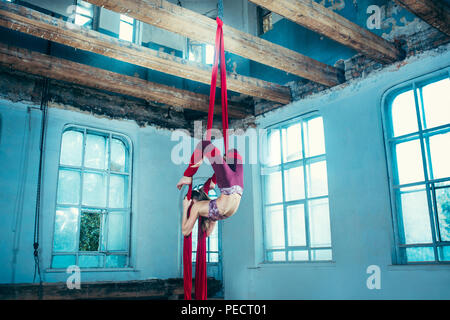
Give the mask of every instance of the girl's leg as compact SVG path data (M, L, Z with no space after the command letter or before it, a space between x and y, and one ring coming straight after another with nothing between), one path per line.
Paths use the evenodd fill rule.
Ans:
M220 150L215 147L210 141L200 141L193 153L191 157L189 167L184 171L184 176L191 177L197 172L200 165L204 157L207 157L210 161L212 163L216 162L221 160L221 155Z

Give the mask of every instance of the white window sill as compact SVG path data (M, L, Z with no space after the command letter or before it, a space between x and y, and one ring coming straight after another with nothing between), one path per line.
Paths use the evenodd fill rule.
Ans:
M282 261L276 262L266 262L260 263L255 266L248 267L248 269L255 269L276 268L310 268L315 269L317 268L322 269L335 268L336 266L335 261Z
M412 271L416 270L431 271L441 271L445 270L446 271L450 270L450 265L449 263L445 263L435 264L431 263L425 264L408 264L388 265L386 270L391 271Z
M86 272L138 272L140 271L134 268L80 268L81 273ZM59 268L57 269L53 268L49 268L44 271L47 273L66 273L67 268Z

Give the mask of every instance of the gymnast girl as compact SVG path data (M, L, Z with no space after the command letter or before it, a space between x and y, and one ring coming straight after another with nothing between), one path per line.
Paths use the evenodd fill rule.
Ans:
M191 232L199 216L206 218L205 222L202 226L208 237L212 232L216 221L225 219L235 214L239 206L243 192L243 169L242 158L239 154L236 149L230 149L223 157L219 150L209 141L200 141L190 159L190 163L183 176L176 185L180 191L183 185L190 185L192 182L192 177L198 170L203 161L204 157L207 157L212 166L215 174L207 181L199 192L200 194L189 200L185 196L183 203L182 234L187 237ZM217 199L211 200L204 195L217 184L220 189L221 193ZM186 216L190 206L190 217Z

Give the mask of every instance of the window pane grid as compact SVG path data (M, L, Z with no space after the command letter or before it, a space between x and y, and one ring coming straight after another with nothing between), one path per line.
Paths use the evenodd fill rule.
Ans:
M276 165L271 165L262 166L261 170L261 174L263 178L279 172L281 177L281 186L282 196L281 201L270 201L264 205L266 214L273 214L277 208L282 209L284 234L283 233L284 243L283 248L272 248L268 247L268 236L267 231L268 217L264 216L265 226L265 238L264 245L266 253L266 260L271 261L314 261L315 254L317 250L330 250L329 254L322 260L331 261L331 246L326 246L315 248L311 247L310 232L310 222L309 220L310 212L308 203L317 199L328 199L328 190L322 195L312 195L307 191L312 187L307 182L309 174L306 169L311 165L322 161L326 161L326 156L323 150L319 149L319 155L317 150L308 151L305 142L306 138L310 139L310 136L306 137L305 131L307 128L307 121L321 117L310 117L301 120L294 124L290 123L276 128L271 129L269 135L275 133L279 139L280 152L279 153L280 159L272 159L271 163ZM288 219L288 210L297 205L302 205L303 213L304 234L306 246L295 246L289 245L289 240L293 241L291 228ZM297 157L290 155L291 160L287 161L284 148L287 140L287 128L294 126L298 126L300 130L300 140L301 152ZM300 196L300 199L294 199L293 201L286 191L288 173L300 168L303 178L293 179L302 181L304 193L297 194L293 197ZM267 199L269 191L265 185L263 192L263 197ZM290 149L295 147L290 140ZM274 256L272 253L278 254L283 253L283 255ZM293 235L299 237L298 233ZM279 165L275 163L279 161ZM262 184L266 185L266 181Z
M131 183L129 182L125 191L126 202L123 208L108 208L109 204L110 174L131 178L130 172L120 172L110 171L111 163L111 140L113 137L117 139L116 135L95 130L85 129L81 129L77 127L72 127L64 131L63 135L68 132L82 132L83 135L81 147L81 162L80 166L59 164L59 172L67 170L74 172L78 172L80 176L80 182L79 199L76 205L57 203L57 210L76 208L78 212L77 230L74 238L76 247L74 251L57 251L53 250L52 256L57 256L61 257L65 256L74 258L73 263L83 268L117 268L128 266L130 218L131 214L130 205L130 201ZM105 206L85 205L84 202L82 189L85 184L85 173L90 174L95 173L103 175L106 179L106 184L103 189L105 190ZM100 223L98 228L99 236L97 250L82 251L80 247L81 218L83 214L88 214L99 215ZM86 168L86 149L87 137L90 135L104 137L107 141L105 153L106 162L106 169ZM123 246L127 250L116 250L108 248L109 244L109 235L111 216L122 216L123 232L122 236ZM54 229L54 246L56 242L56 232ZM131 161L128 153L126 162ZM52 268L56 264L52 261ZM58 179L58 185L62 182ZM125 153L129 152L127 147Z
M394 223L397 232L398 262L403 263L449 263L444 251L448 250L448 241L443 241L441 233L447 234L450 227L447 222L450 217L450 213L440 208L450 203L450 195L438 203L436 191L441 188L438 184L450 181L448 154L444 150L448 150L448 139L450 132L450 123L444 123L434 120L434 127L427 127L427 112L424 101L423 87L432 86L434 82L419 85L413 82L409 89L413 94L413 102L418 131L409 133L395 137L393 133L395 129L395 122L390 112L390 132L388 141L393 159L392 164L395 179L391 186L396 195L395 202L397 213ZM405 181L399 180L402 169L407 169L407 174L411 177L413 167L407 168L411 163L411 157L405 157L409 161L398 162L397 146L407 142L417 141L416 145L420 147L409 155L415 154L416 159L420 159L422 177L413 181ZM419 241L415 243L406 243L408 233L416 238L428 234L431 241ZM411 198L414 192L417 194L422 191L422 207L418 204L412 205L417 197ZM404 197L410 197L407 201L400 201ZM424 226L428 225L428 231L425 232ZM409 211L409 218L403 214ZM392 110L393 106L394 99L389 110ZM439 100L446 100L442 95ZM420 217L424 212L427 217ZM450 113L446 114L448 120ZM428 108L433 107L428 103ZM442 79L435 82L442 82Z

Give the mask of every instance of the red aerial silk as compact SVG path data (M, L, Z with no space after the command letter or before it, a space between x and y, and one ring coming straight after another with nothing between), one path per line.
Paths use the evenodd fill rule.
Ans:
M224 145L226 154L228 147L228 116L227 99L226 76L226 66L224 49L223 28L223 21L217 16L217 26L215 48L215 55L214 64L212 70L212 74L209 105L207 127L207 135L206 140L211 141L211 130L213 122L216 89L219 61L220 60L221 93L222 107L222 121ZM203 216L198 218L198 234L195 279L195 300L207 300L207 295L206 240L206 234L202 229ZM184 291L184 296L185 300L191 300L192 284L192 233L188 236L184 237L183 247ZM207 194L209 190L210 182L216 180L214 175L204 185L204 190ZM192 191L192 184L190 184L186 198L191 199ZM187 216L189 217L192 204L188 211Z

